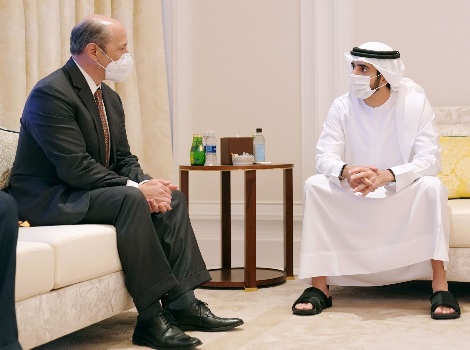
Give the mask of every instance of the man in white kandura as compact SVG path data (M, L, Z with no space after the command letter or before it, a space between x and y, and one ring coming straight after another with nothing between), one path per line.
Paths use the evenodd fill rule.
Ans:
M422 87L403 76L405 68L399 53L383 43L371 42L354 48L345 55L352 68L349 93L335 99L330 109L316 148L316 166L318 174L307 179L304 185L304 216L300 260L299 278L311 284L292 306L293 313L299 315L314 315L333 305L327 285L356 286L374 286L390 284L432 276L431 317L435 319L459 318L460 314L459 302L448 290L445 267L448 261L449 235L449 221L447 209L447 190L436 176L440 169L440 150L434 114Z

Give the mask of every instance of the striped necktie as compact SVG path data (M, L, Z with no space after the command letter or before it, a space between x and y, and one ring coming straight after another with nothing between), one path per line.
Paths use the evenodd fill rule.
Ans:
M95 102L98 108L99 114L102 124L104 132L105 143L106 151L106 156L105 165L108 169L109 165L110 148L109 139L109 134L108 125L105 114L101 88L98 88L95 93L94 96Z

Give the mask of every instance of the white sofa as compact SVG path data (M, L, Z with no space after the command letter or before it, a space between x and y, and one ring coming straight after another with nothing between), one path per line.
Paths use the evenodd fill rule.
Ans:
M132 308L133 304L124 284L124 279L117 251L115 230L113 226L105 225L73 225L67 226L20 227L17 250L16 297L16 308L20 342L25 350L40 345Z
M117 251L114 227L107 225L76 225L72 226L24 227L20 228L17 257L16 306L20 341L25 349L32 348L117 314L133 307L132 301L126 290ZM452 199L448 201L451 219L450 261L448 267L448 281L470 282L470 198L464 199ZM441 135L451 135L470 136L470 107L442 107L435 109ZM1 165L9 160L0 159L0 180L2 176ZM0 149L4 149L2 143L6 137L0 136ZM453 168L445 170L452 173ZM455 167L455 161L449 167ZM0 158L6 154L2 153Z
M451 222L449 262L447 269L447 276L449 281L470 282L470 106L434 107L439 133L441 137L442 161L442 170L439 176L449 191L449 197L454 197L448 200L448 205Z

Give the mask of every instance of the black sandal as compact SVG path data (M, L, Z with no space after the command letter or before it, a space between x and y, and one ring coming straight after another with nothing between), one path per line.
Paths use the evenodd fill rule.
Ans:
M321 313L323 310L332 306L332 300L331 296L327 297L320 289L314 287L310 287L305 289L301 296L293 303L292 310L293 314L298 315L315 315ZM313 308L308 310L304 310L295 308L295 306L300 303L312 303Z
M439 319L455 319L460 317L460 309L459 304L455 296L451 292L447 291L438 291L433 293L430 299L431 301L431 318L438 320ZM446 314L438 313L434 313L435 309L440 306L445 306L456 310L452 313Z

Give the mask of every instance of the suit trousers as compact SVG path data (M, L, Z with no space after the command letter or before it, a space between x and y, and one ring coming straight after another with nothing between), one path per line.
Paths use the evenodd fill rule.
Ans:
M82 224L110 224L115 226L117 238L117 248L125 278L126 287L134 301L138 311L140 312L163 298L171 300L186 292L195 288L211 279L199 249L190 221L185 197L182 192L176 190L172 192L172 210L162 213L150 213L147 201L141 190L131 186L117 186L97 189L90 192L91 197L88 212L80 222Z
M18 232L18 215L16 203L11 196L0 190L0 350L14 350L21 349L18 339L18 333L15 309L15 285L16 263L16 251Z

